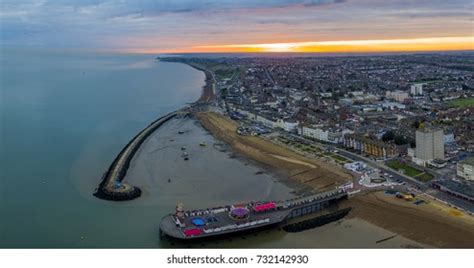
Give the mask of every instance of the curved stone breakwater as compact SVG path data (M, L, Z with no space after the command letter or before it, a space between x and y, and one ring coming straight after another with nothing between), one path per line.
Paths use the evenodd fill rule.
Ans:
M141 145L152 133L166 122L182 112L184 112L184 108L170 113L160 118L153 122L135 136L121 151L114 160L102 178L102 180L94 194L96 197L107 200L120 201L131 200L141 196L141 189L135 186L132 186L122 182L125 177L131 161Z

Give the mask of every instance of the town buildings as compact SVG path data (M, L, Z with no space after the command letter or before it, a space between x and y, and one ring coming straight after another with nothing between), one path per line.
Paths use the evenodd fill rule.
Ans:
M395 99L393 100L400 102L404 102L407 98L408 100L409 96L407 92L396 90L398 91L387 91L386 93L386 97L388 98Z
M315 139L319 141L336 144L342 143L344 134L353 132L349 130L343 130L321 125L317 125L315 126L300 126L298 129L298 134L304 137Z
M385 159L391 157L398 156L398 151L395 145L376 140L363 136L359 134L348 134L344 136L343 146L344 147L358 151L361 153L366 154L372 157L377 158Z
M472 158L468 158L457 163L457 176L470 181L474 181L474 157L470 157Z
M410 90L410 94L413 96L418 96L423 95L423 84L419 83L411 85Z
M416 145L415 158L412 160L416 163L423 166L430 161L436 159L444 159L444 137L443 130L438 129L424 128L426 129L416 130Z
M217 98L216 103L222 110L232 115L238 120L248 120L272 129L289 132L320 141L344 146L377 158L387 158L408 154L413 160L422 165L437 158L452 158L462 152L474 152L474 107L467 105L457 106L452 104L453 100L469 100L474 98L474 53L465 53L356 56L329 57L300 55L257 57L250 55L241 56L225 55L213 57L203 57L185 56L180 61L192 61L208 68L215 73ZM444 149L438 136L417 140L416 132L425 126L431 126L449 134L446 138ZM388 132L395 134L389 139L381 137Z

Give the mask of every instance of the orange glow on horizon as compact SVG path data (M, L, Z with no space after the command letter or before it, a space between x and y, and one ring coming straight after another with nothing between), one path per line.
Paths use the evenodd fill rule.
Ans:
M260 53L277 52L312 53L359 53L382 52L406 52L431 51L474 50L474 36L464 36L462 37L442 37L403 39L373 40L356 40L334 41L306 42L273 43L259 44L242 44L198 46L180 49L165 51L158 51L151 49L139 50L134 52L151 53Z

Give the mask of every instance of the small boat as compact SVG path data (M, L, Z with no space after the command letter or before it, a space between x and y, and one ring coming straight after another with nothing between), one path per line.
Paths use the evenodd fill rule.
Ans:
M183 151L186 150L186 147L181 147L182 152Z
M179 131L178 134L184 134L184 131Z
M182 154L182 156L185 161L189 160L189 158L188 153L184 151Z
M202 147L208 146L207 145L207 144L203 142L202 141L199 145Z

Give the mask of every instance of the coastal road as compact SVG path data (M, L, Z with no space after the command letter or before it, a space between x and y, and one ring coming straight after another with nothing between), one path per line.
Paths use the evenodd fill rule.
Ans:
M460 208L472 214L474 214L474 207L472 203L468 201L451 195L433 188L431 188L424 192L426 193L426 194L450 205Z
M439 201L448 205L456 207L474 214L474 207L472 203L468 201L451 195L431 187L405 175L399 173L389 168L384 166L383 164L371 161L371 163L385 172L393 176L395 180L399 180L407 183L407 185L413 185L417 186L420 192L425 194L438 200ZM349 158L354 159L358 159L361 161L367 162L367 158L360 156L354 154L338 148L340 154Z
M377 168L381 170L385 173L392 175L395 180L405 182L408 188L410 186L415 186L420 192L437 199L439 201L472 213L474 213L474 207L472 203L468 201L451 195L443 192L437 189L433 188L428 185L408 176L395 171L381 163L368 158L335 146L333 145L322 144L293 134L282 133L293 138L303 140L310 143L318 146L323 149L337 150L339 154L352 160L357 161L361 161L373 167Z
M353 160L357 161L361 161L366 163L373 167L377 168L390 175L392 175L395 180L399 180L403 182L412 184L424 190L428 189L428 187L423 183L417 180L406 175L400 173L391 169L391 168L387 167L382 163L374 161L370 159L356 154L339 148L334 148L338 150L338 154L339 154Z
M324 150L328 150L328 149L332 151L337 150L337 155L338 154L355 161L361 161L375 168L377 168L388 174L392 175L396 180L400 180L403 182L410 183L422 189L428 189L424 183L420 182L415 179L395 171L386 166L382 163L378 162L363 156L332 145L328 145L319 143L294 134L286 134L295 139L303 140L312 144L314 144Z

